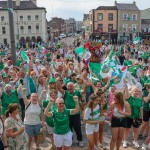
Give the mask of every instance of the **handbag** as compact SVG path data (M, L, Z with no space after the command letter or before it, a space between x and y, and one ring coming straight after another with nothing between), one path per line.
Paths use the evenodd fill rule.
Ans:
M45 142L46 138L46 127L44 126L43 128L42 126L37 136L37 141L39 144L43 144Z

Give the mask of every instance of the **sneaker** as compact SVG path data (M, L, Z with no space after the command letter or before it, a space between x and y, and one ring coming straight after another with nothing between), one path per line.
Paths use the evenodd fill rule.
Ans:
M133 141L133 143L135 147L136 148L140 148L140 147L137 141Z
M142 146L142 150L146 150L147 146L147 145L143 143Z
M98 147L101 148L104 146L100 143L98 143Z
M79 145L80 147L84 147L84 145L83 141L79 141Z
M126 148L127 148L127 141L123 141L123 147Z

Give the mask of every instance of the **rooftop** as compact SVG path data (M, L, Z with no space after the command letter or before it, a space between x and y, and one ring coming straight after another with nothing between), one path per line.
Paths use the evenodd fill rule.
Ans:
M95 10L117 10L117 7L115 6L100 6Z
M150 19L150 8L143 10L141 10L141 19Z
M129 10L138 11L140 9L135 5L137 4L131 3L116 3L115 5L117 6L118 10Z
M46 9L43 7L38 7L31 1L20 1L20 6L16 6L16 1L13 1L13 9L21 10L32 9ZM4 9L8 8L7 3L7 1L0 1L0 6L3 10Z

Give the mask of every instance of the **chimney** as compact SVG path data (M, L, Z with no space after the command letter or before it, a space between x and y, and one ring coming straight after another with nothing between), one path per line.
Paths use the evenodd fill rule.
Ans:
M118 1L114 1L114 5L116 6L117 2Z
M16 0L16 6L19 7L20 7L20 1L22 0Z
M37 0L29 0L32 1L37 7Z
M133 1L133 4L136 5L136 3L137 2Z

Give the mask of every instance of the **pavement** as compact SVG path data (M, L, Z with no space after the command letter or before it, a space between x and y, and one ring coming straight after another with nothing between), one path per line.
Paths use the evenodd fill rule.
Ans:
M74 135L74 140L72 145L70 149L73 150L87 150L87 146L88 144L85 132L85 124L83 124L82 127L83 141L85 146L82 148L81 149L78 145L78 141L77 143L75 132L73 135ZM109 150L110 141L111 139L111 135L110 126L107 124L105 124L104 133L103 142L103 146L108 150ZM130 131L130 134L128 140L128 148L125 148L121 147L120 150L136 150L136 149L133 145L132 143L133 141L132 131ZM47 135L45 143L40 145L41 150L49 150L50 145L51 145L50 139ZM68 37L70 38L62 39L62 42L64 42L68 44L68 45L72 44L73 38L74 37ZM143 142L145 140L143 139L138 141L141 146ZM33 150L35 150L35 144L33 144L32 149Z
M74 138L73 143L70 149L71 150L87 150L87 146L88 144L85 132L85 124L82 125L82 130L83 138L84 146L85 147L81 148L78 146L78 142L77 142L75 133L73 134ZM109 148L111 137L110 126L107 124L105 124L104 133L103 141L103 145L106 149L104 150L109 150ZM131 131L128 139L128 148L125 148L121 147L120 150L137 150L133 145L133 143L132 145L133 139L132 133ZM41 150L49 150L50 145L51 145L50 139L47 135L45 143L40 145ZM143 138L142 140L140 140L138 141L141 146L144 140ZM33 145L32 148L33 146L32 150L35 150L35 144L33 144ZM103 150L102 148L101 150Z

